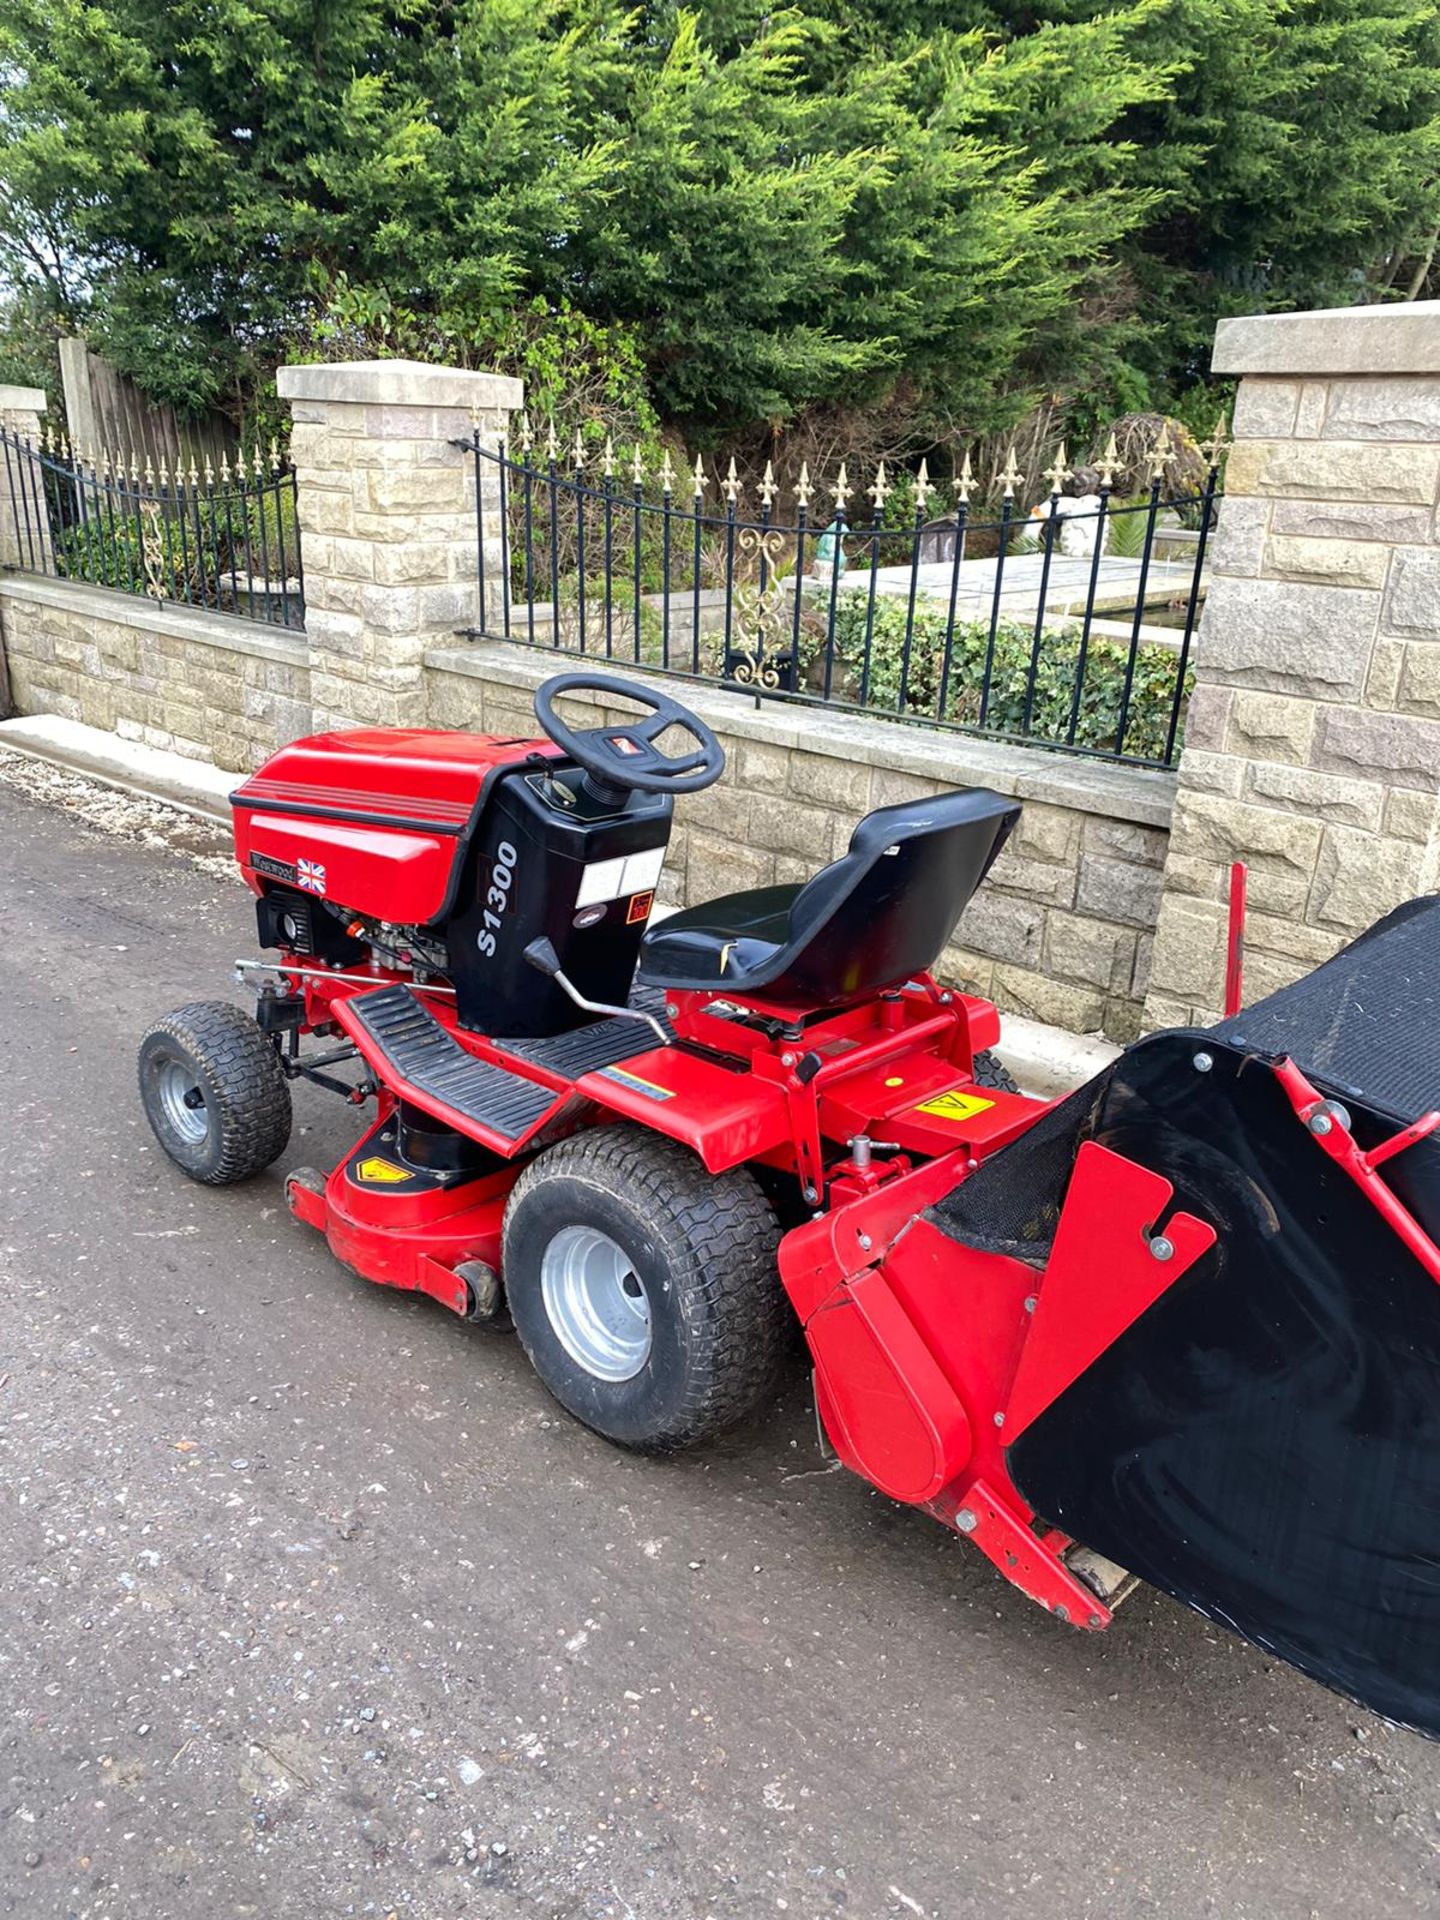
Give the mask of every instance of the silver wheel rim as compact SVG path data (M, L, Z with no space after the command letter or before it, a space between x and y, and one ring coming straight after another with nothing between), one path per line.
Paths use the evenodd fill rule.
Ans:
M177 1059L167 1059L160 1066L157 1081L158 1103L165 1122L172 1132L187 1144L197 1145L205 1139L209 1124L209 1114L196 1075L186 1063Z
M570 1226L557 1233L547 1245L541 1261L542 1298L553 1331L569 1357L596 1378L616 1383L632 1378L642 1370L651 1347L650 1309L646 1293L628 1254L603 1232L586 1226Z

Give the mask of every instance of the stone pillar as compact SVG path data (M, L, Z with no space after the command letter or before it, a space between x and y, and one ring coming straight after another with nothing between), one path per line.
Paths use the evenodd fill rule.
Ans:
M7 438L0 448L0 565L39 571L50 570L49 522L43 511L44 491L38 454L28 454L14 444L17 440L38 448L40 419L48 403L41 389L0 384L0 428Z
M1437 886L1440 840L1440 302L1228 320L1218 328L1213 370L1241 377L1208 593L1194 655L1195 672L1146 1011L1149 1027L1210 1021L1221 1005L1228 864L1237 857L1250 865L1246 1003L1304 974L1393 905Z
M452 639L456 629L479 625L475 461L455 443L477 427L487 444L495 444L523 397L519 380L398 360L284 367L278 373L278 391L292 406L291 451L296 473L315 727L425 724L423 657L428 648ZM497 581L501 557L498 515L487 513L486 577ZM498 484L484 462L488 490Z

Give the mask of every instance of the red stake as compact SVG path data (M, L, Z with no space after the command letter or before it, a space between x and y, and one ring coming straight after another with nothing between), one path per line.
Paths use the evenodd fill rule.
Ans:
M1247 869L1243 862L1235 861L1230 867L1229 911L1224 999L1224 1015L1228 1018L1241 1011L1243 993L1243 975Z

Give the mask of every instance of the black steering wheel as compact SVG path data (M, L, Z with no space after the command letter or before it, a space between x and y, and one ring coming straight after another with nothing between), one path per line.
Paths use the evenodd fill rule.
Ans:
M596 784L601 798L611 798L626 791L679 794L699 791L712 785L725 772L726 752L708 725L669 696L614 676L575 672L552 677L535 690L534 707L539 724L550 740L579 765ZM555 713L554 700L567 692L588 691L630 700L650 710L633 723L580 729L570 727ZM695 750L674 755L663 753L655 743L673 726L685 731L696 743Z

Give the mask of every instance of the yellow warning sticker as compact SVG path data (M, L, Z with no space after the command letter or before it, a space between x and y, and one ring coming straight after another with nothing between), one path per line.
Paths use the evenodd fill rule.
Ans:
M995 1105L994 1101L955 1087L917 1106L915 1111L949 1122L960 1123L974 1118Z
M411 1176L407 1170L381 1157L371 1156L359 1162L355 1170L357 1179L370 1184L393 1184L405 1182Z
M621 1067L613 1065L599 1070L599 1075L655 1101L667 1101L674 1097L674 1091L647 1080Z

